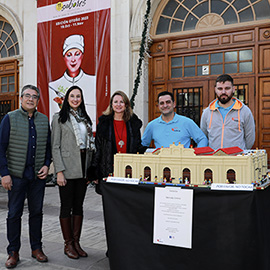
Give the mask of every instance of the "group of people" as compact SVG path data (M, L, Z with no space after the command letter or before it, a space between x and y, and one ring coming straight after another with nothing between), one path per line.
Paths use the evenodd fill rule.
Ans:
M198 147L203 147L208 146L215 150L222 148L237 146L242 149L251 149L255 140L255 122L251 110L242 102L238 99L234 97L235 89L233 78L227 74L222 74L216 79L215 92L217 98L209 104L209 106L203 111L200 123L200 129L193 120L175 113L174 109L176 105L173 94L170 92L165 91L158 94L158 106L161 113L160 117L156 118L147 125L142 137L142 145L148 147L153 139L155 147L167 147L174 142L176 144L181 143L185 148L190 147L191 137Z
M255 139L255 123L250 109L239 100L233 97L235 90L232 79L229 75L225 74L218 77L216 81L215 91L217 98L204 110L201 120L201 129L189 118L174 113L175 103L173 94L166 91L158 94L158 106L162 115L148 124L141 139L141 132L142 122L132 110L129 99L123 91L117 91L112 95L109 106L100 118L97 127L95 140L92 131L92 122L86 111L82 89L78 86L71 86L66 93L61 110L53 116L51 132L48 118L36 110L40 96L39 88L31 85L23 86L21 93L21 105L20 109L8 113L3 119L0 126L0 170L2 185L8 192L7 238L9 243L7 248L8 258L5 264L7 268L15 268L19 260L21 221L25 198L28 200L30 241L32 252L32 257L41 262L49 261L42 249L42 210L46 179L52 158L59 188L60 202L60 223L64 241L64 253L70 258L75 259L88 256L80 245L80 238L83 220L83 204L88 183L92 181L99 188L99 181L113 172L113 156L117 153L143 153L153 140L156 147L167 147L174 142L182 144L186 147L190 147L191 139L200 147L211 146L214 150L222 147L237 146L243 149L248 149L253 146ZM97 188L97 193L102 193L102 189Z

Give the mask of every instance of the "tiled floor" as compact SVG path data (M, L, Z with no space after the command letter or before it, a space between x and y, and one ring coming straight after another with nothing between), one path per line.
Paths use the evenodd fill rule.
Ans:
M31 253L28 236L28 212L26 204L23 217L22 236L22 244L20 252L20 261L16 269L42 269L46 270L59 269L76 269L105 270L109 270L109 262L105 255L107 249L105 236L103 216L101 196L96 194L93 188L88 188L84 206L84 221L81 239L81 245L87 252L89 256L86 258L81 258L78 260L73 260L64 255L63 250L63 240L59 224L59 204L60 206L58 191L58 187L46 187L46 193L44 203L43 240L44 251L49 259L49 263L39 263L31 257ZM0 269L5 269L5 262L7 257L6 252L7 241L6 236L7 197L7 192L0 186Z

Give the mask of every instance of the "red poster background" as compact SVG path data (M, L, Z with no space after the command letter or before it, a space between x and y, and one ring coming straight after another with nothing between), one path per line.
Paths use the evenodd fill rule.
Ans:
M110 95L110 9L106 9L89 13L68 17L46 22L38 23L37 42L38 63L37 72L37 85L41 92L41 98L39 104L38 109L49 117L49 96L48 83L57 79L62 76L66 68L63 58L63 44L66 37L75 34L80 34L84 36L84 58L81 67L85 73L92 75L96 75L96 91L97 119L107 107L109 103ZM56 25L58 23L65 20L68 21L78 17L83 24L81 25L71 23L69 27L61 27L65 24ZM38 0L38 8L44 6L58 3L60 1L50 0ZM90 0L94 2L99 0Z

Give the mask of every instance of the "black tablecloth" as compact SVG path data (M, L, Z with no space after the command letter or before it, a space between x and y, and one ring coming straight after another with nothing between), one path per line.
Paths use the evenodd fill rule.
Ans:
M111 270L194 270L249 270L270 270L270 188L251 192L229 191L213 191L202 188L194 189L192 241L192 249L153 244L154 185L141 185L137 186L121 184L115 184L103 182L101 188L103 195L103 205Z

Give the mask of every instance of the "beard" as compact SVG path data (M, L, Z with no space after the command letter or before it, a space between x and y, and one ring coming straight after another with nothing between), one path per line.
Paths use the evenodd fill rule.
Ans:
M232 94L228 96L228 95L223 94L222 96L218 96L218 99L221 104L225 104L229 102L232 98L233 96L233 92Z

